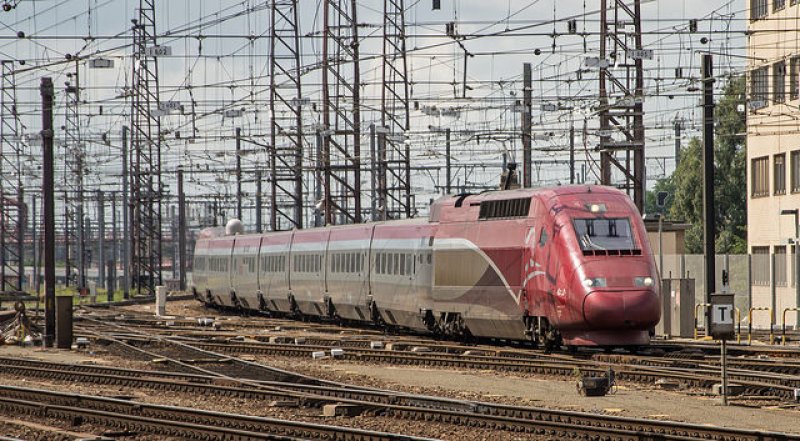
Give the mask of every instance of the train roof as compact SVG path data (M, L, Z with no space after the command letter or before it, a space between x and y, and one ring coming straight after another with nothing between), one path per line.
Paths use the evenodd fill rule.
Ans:
M530 204L525 202L536 196L546 200L563 196L592 193L599 195L626 195L618 189L605 186L585 185L573 185L489 191L476 194L465 194L444 196L434 201L431 207L431 214L429 218L421 217L410 219L370 222L357 225L364 226L372 225L381 226L404 226L437 222L457 222L472 221L487 217L507 218L516 217L527 217ZM225 237L225 232L223 228L205 228L199 235L198 239L209 239ZM497 201L497 210L481 212L481 203ZM325 227L332 230L353 227L352 224ZM310 228L297 231L314 231L316 228ZM256 235L256 233L247 233L246 235Z
M588 193L612 195L624 194L615 188L604 186L583 184L585 185L571 185L491 191L484 192L477 194L467 194L444 196L435 201L431 208L430 222L455 222L476 220L481 216L479 208L482 202L493 201L509 201L510 203L503 205L502 209L497 211L499 217L513 217L526 216L527 212L514 213L514 211L526 210L529 205L516 203L511 201L530 199L535 196L545 199L576 194L584 194ZM483 215L490 215L488 212Z
M355 227L382 226L398 226L421 225L427 224L431 221L426 217L418 217L418 218L369 222L358 224L350 224L334 225L325 227L307 228L295 231L299 232L313 232L325 228L333 231ZM198 236L198 240L208 240L235 237L225 234L225 229L221 227L209 227L201 230ZM237 236L256 236L264 234L283 233L289 233L292 231L280 231L276 232L266 231L263 233L248 232Z

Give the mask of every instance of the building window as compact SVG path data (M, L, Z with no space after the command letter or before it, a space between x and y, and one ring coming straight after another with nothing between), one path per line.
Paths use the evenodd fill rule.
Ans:
M774 178L773 187L773 191L775 195L781 195L786 193L786 177L785 158L785 154L778 154L773 157L773 180Z
M795 56L790 59L790 70L789 75L790 91L790 100L794 100L800 98L800 82L798 81L800 74L800 56Z
M785 86L786 66L784 60L773 64L773 103L783 103L785 100Z
M769 156L757 158L752 159L751 176L751 197L761 197L769 195Z
M757 20L766 16L767 14L767 0L750 0L750 20Z
M800 150L796 150L791 152L791 190L793 193L800 192Z
M751 85L751 92L750 109L757 109L765 106L767 101L768 89L768 72L769 70L767 66L755 69L751 73L750 87Z
M785 8L785 0L773 0L773 11L777 11L781 10Z
M752 247L752 260L751 264L752 274L752 284L759 286L769 286L770 280L770 256L769 252L770 248L768 246L764 247Z
M777 286L785 287L788 285L788 281L786 247L784 246L774 246L774 253L775 264L774 268L775 272L774 277L776 287Z

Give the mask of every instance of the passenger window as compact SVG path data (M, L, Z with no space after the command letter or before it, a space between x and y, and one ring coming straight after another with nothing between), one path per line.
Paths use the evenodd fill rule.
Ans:
M399 272L402 276L405 272L405 268L406 256L405 254L400 254L400 261L399 268L400 270Z
M541 234L539 242L539 246L542 247L545 245L548 239L548 236L545 228L542 228Z

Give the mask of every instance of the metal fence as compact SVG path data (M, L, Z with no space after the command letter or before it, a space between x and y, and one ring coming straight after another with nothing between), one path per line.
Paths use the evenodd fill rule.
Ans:
M748 325L748 312L754 307L752 323L755 328L766 329L772 324L776 329L781 327L785 312L787 328L796 327L798 313L790 309L797 307L795 284L797 279L794 248L789 255L785 247L776 247L772 253L757 250L752 254L717 255L715 262L715 287L717 292L723 291L723 271L727 272L729 281L727 291L735 294L735 306L740 310L743 328ZM663 278L686 278L695 280L695 305L705 303L706 275L703 255L685 254L687 255L663 255ZM704 314L700 313L699 324L704 327ZM655 255L655 262L659 265L659 256Z

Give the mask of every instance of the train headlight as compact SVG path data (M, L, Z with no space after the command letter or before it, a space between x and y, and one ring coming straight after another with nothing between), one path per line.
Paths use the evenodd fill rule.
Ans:
M638 287L649 287L653 286L654 282L653 278L649 277L635 277L634 280L634 285Z
M606 205L601 203L597 203L593 204L587 204L585 205L586 209L592 213L596 214L600 213L604 213L608 210L607 209Z
M586 288L599 287L605 287L607 286L606 279L604 278L588 278L584 280L583 279L583 284Z

